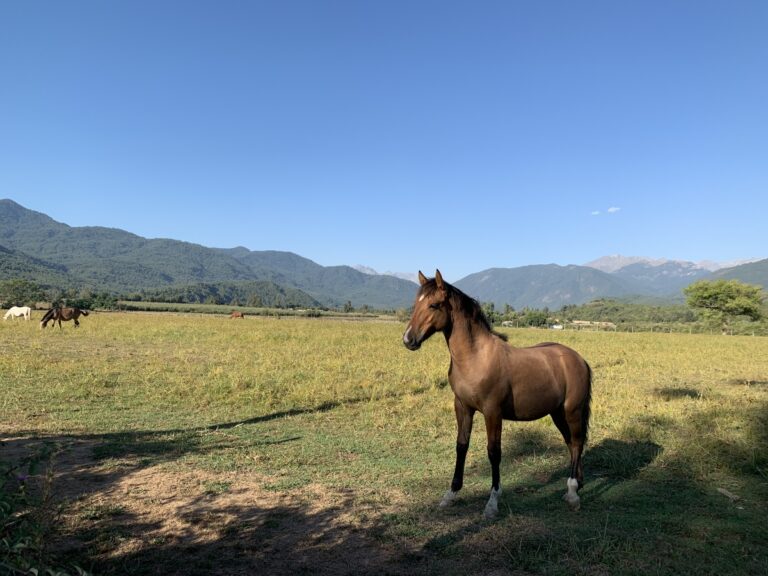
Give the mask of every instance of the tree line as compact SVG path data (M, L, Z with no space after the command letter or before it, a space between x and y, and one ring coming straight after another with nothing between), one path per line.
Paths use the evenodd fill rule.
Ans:
M507 321L518 327L546 327L555 324L566 324L576 320L596 322L610 322L618 326L669 325L690 325L696 323L708 329L731 333L742 330L745 326L754 333L768 333L766 296L762 286L746 284L736 280L701 280L684 288L685 304L667 305L651 305L613 299L600 299L581 305L567 305L557 310L528 308L516 310L508 304L498 310L493 303L483 303L482 308L490 322L497 325ZM216 285L207 284L161 289L123 296L123 300L262 306L280 308L316 308L319 304L306 294L298 290L284 289L270 282ZM29 280L15 279L0 282L0 306L7 308L13 306L66 305L92 309L115 309L120 295L83 289L45 287ZM409 314L408 310L402 309L397 311L398 318L406 319ZM343 310L349 312L355 311L350 301L343 304ZM375 312L370 306L364 306L360 309L369 313Z
M68 288L46 287L26 279L13 279L0 282L0 307L7 308L14 306L29 306L34 308L64 305L90 309L98 308L103 309L116 309L118 299L117 295L103 291L95 291L88 288Z

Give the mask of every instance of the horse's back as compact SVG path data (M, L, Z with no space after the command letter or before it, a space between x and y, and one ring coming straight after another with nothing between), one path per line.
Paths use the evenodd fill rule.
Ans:
M14 319L19 317L23 317L24 319L29 320L31 316L31 308L26 306L13 306L8 309L3 318L3 319L7 319L10 317Z
M588 364L578 352L564 344L552 342L544 342L527 348L534 353L540 353L557 378L567 385L573 387L589 381L590 377L590 370Z

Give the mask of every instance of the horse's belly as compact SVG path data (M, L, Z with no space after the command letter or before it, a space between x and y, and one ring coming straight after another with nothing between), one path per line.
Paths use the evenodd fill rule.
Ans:
M551 413L551 410L545 410L538 406L531 406L516 404L502 407L502 418L506 420L523 421L530 421L539 419L544 417Z
M502 418L510 420L519 420L524 421L540 419L550 414L563 404L564 398L556 387L545 386L524 388L510 386L510 393L502 404Z

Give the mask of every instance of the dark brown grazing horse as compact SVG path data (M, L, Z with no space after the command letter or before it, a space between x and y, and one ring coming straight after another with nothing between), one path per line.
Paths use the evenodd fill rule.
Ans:
M79 327L79 321L78 319L81 315L86 316L89 314L87 310L83 310L75 307L55 307L48 310L42 318L40 323L41 329L46 327L49 321L52 321L52 326L54 326L58 320L58 323L61 330L61 322L66 321L73 320L75 327Z
M492 470L492 483L490 496L484 512L486 518L495 518L498 513L498 500L501 493L500 482L502 420L531 421L550 415L570 450L570 472L564 498L574 510L578 510L581 501L577 492L583 484L582 451L587 438L590 410L592 373L589 365L577 352L561 344L545 343L525 348L515 348L506 343L506 337L493 331L478 302L447 283L438 270L434 279L428 279L419 271L420 288L415 301L412 317L403 336L404 345L410 350L416 350L435 332L443 332L451 357L448 379L455 396L454 405L458 428L455 470L450 490L443 496L440 506L452 504L463 485L464 464L469 444L474 414L477 410L484 415L487 432L487 448Z
M235 319L238 318L243 319L245 318L245 314L241 312L237 311L232 311L230 317L231 319Z

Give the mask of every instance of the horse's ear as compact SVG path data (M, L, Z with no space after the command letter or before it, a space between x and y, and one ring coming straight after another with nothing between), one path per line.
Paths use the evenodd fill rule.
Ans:
M439 270L437 269L436 268L435 278L436 284L438 288L438 289L443 290L445 289L445 285L441 274Z
M428 281L428 280L424 274L419 270L418 275L419 282L422 286L426 284Z

